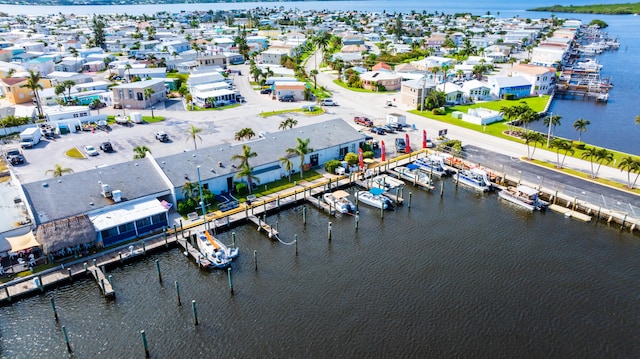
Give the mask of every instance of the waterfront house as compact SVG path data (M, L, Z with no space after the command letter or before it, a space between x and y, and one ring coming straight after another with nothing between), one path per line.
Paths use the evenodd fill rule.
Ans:
M447 105L454 105L461 104L465 102L465 98L464 93L461 88L461 87L453 83L443 83L436 85L436 89L445 93L445 97Z
M529 97L531 92L532 85L528 80L521 76L488 76L488 85L491 90L491 94L496 98L504 98L504 95L513 94L517 98Z
M531 85L532 85L530 95L535 96L542 94L548 94L553 91L555 82L555 69L529 64L517 64L510 68L512 76L520 76L528 80Z
M469 101L486 101L491 100L491 91L489 87L483 82L474 79L469 81L465 81L462 85L461 88L464 95Z
M160 101L164 101L166 98L166 93L163 79L151 79L149 80L141 81L124 84L112 87L114 105L117 104L125 108L132 109L144 109ZM149 98L145 98L145 90L150 88L153 92Z

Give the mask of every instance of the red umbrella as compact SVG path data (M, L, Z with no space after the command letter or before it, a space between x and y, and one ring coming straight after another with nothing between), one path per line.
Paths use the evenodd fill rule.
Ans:
M405 134L405 143L406 141L405 149L405 153L409 153L411 152L410 147L409 135L407 134Z
M384 141L381 141L381 160L382 162L386 161L386 150Z
M427 148L427 134L426 130L423 130L423 141L422 148L425 149Z

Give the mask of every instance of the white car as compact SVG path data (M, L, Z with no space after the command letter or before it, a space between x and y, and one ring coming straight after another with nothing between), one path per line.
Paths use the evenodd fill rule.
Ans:
M324 99L321 101L321 105L326 106L338 106L338 103L333 100L334 99L329 98L328 99Z
M100 153L93 147L95 146L88 145L86 146L84 146L84 151L85 151L87 155L92 156L96 156Z

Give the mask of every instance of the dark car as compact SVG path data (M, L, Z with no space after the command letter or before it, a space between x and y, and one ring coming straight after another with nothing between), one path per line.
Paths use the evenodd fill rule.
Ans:
M389 133L394 133L395 131L394 127L390 126L392 125L387 124L386 123L383 127L384 130Z
M269 88L265 89L262 89L260 92L260 94L271 94L272 90Z
M163 142L168 142L169 140L169 138L167 134L161 131L161 132L156 133L155 137L158 141Z
M370 132L381 135L384 135L386 132L384 128L380 127L372 127L370 130Z
M113 148L111 143L109 142L104 142L100 145L100 149L105 152L113 152Z
M406 147L406 143L404 138L396 138L395 141L396 152L401 153L405 153Z
M294 97L291 95L286 95L279 98L280 103L281 102L292 102L294 101Z
M361 116L358 116L354 117L354 122L357 124L362 125L367 127L371 127L373 126L373 122L369 119L367 117Z

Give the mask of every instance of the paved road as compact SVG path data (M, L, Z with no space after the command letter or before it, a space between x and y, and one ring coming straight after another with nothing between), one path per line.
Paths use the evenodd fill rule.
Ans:
M108 133L104 132L72 134L63 136L54 141L47 141L31 150L24 150L28 163L15 169L22 182L30 182L46 178L44 172L56 163L79 171L132 159L134 146L147 145L156 157L193 149L194 145L186 133L192 124L203 129L197 142L197 147L226 143L235 143L234 134L241 129L247 127L252 128L256 134L278 131L279 124L289 116L297 120L299 126L341 117L358 130L367 131L352 121L354 116L366 116L378 123L383 123L387 113L399 112L407 116L407 122L416 126L417 130L408 132L413 143L421 143L422 129L426 130L431 138L439 129L448 128L448 137L460 139L465 146L472 146L489 151L486 155L498 158L498 152L509 158L520 158L527 155L526 145L497 138L463 128L446 125L440 122L405 112L410 109L400 104L398 94L352 92L333 83L337 74L329 69L320 68L317 80L319 86L323 86L333 93L333 97L340 105L326 108L326 113L319 116L308 116L301 113L291 113L265 118L258 116L262 112L299 107L310 102L283 103L261 94L250 85L249 65L232 66L244 73L234 78L237 89L247 102L239 107L218 111L185 111L181 101L171 100L156 108L154 115L167 117L165 121L158 123L135 125L129 128L117 125ZM96 146L109 139L114 145L116 152L82 160L67 158L64 154L68 149L89 144ZM626 183L626 173L611 167L601 167L600 177ZM564 167L590 172L590 162L567 157ZM534 158L554 162L556 157L555 153L538 149ZM160 143L153 138L157 131L166 131L173 140L169 143ZM379 140L386 140L387 148L391 149L394 138L405 134L389 134L384 136L372 135ZM308 72L316 67L316 56L311 55L305 65ZM386 107L386 100L395 98L399 107ZM102 109L101 113L122 114L124 110ZM142 110L143 115L151 115L151 110ZM317 59L322 59L319 53Z

